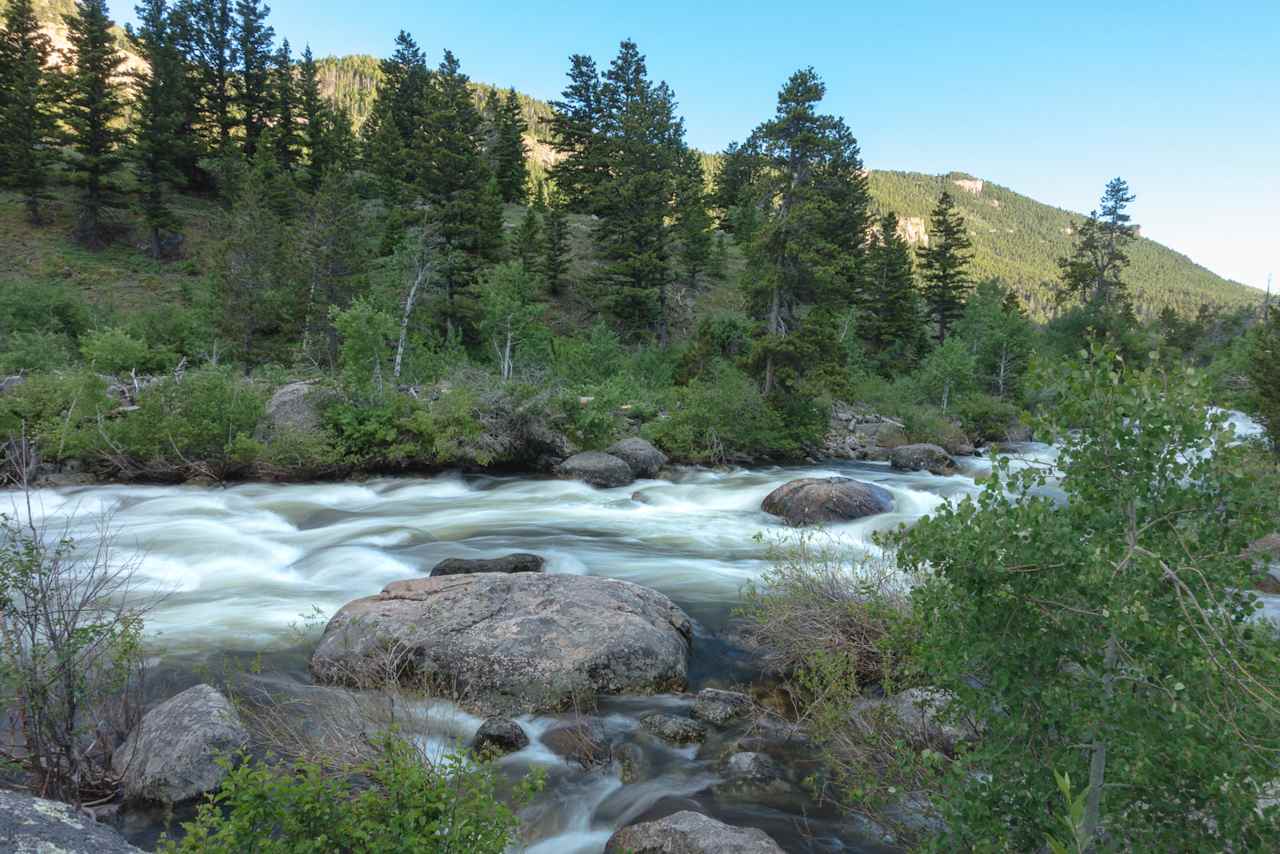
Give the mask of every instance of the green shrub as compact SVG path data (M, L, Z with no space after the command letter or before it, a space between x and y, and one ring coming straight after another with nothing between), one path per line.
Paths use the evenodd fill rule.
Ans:
M330 432L341 460L352 465L402 465L419 453L415 444L404 437L403 423L416 410L412 398L399 394L393 394L384 399L369 403L341 402L324 409L323 416L326 429Z
M907 406L898 413L902 421L905 437L908 443L926 443L938 445L954 453L962 446L968 445L969 441L963 430L933 407L925 406Z
M136 337L119 326L91 331L83 336L80 343L81 354L90 367L99 372L114 375L128 375L132 372L143 374L165 371L173 367L177 359L171 351L151 347L145 340Z
M90 320L88 309L80 295L67 285L50 283L23 284L9 282L0 284L0 336L22 332L45 332L75 338L88 328Z
M1010 402L991 395L979 393L967 396L956 402L955 411L965 433L973 438L991 442L1003 441L1007 438L1009 427L1017 423L1019 415L1018 408Z
M136 463L179 466L197 463L223 467L243 457L248 447L245 443L253 434L264 413L265 396L263 390L227 368L209 367L190 372L181 378L167 378L143 390L138 399L138 409L111 424L110 433L118 451Z
M455 385L426 406L416 408L403 422L404 428L415 437L433 461L442 464L455 464L476 463L483 466L492 464L496 460L493 451L478 445L484 429L477 416L479 404L475 390L465 385Z
M71 341L65 333L48 331L20 331L3 336L3 348L0 352L0 376L32 371L52 371L67 367L71 362Z
M413 745L396 737L380 742L377 759L336 776L311 763L285 767L249 761L232 770L217 792L198 808L196 819L183 825L185 835L180 841L162 840L159 850L168 854L239 854L250 851L260 854L343 854L354 851L392 854L427 852L467 852L471 854L502 854L514 841L519 822L513 810L498 799L494 772L461 756L452 756L432 765Z
M794 452L798 446L788 435L782 417L767 404L753 380L732 365L720 361L685 387L676 389L672 396L669 416L649 425L648 432L654 441L678 459L699 462L721 462Z
M81 370L64 373L36 373L27 376L22 384L0 396L0 439L17 436L23 433L34 442L42 459L52 461L90 457L103 448L103 442L98 427L98 417L113 407L106 393L106 382L92 372Z

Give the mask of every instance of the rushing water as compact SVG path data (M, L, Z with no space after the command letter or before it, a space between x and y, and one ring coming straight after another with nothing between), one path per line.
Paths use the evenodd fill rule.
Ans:
M349 600L375 593L390 581L422 575L446 557L495 557L513 551L531 551L548 558L547 572L587 574L623 579L662 591L685 609L697 624L690 666L692 688L733 682L745 672L716 636L738 600L741 587L764 571L769 540L787 530L758 507L772 489L796 477L846 475L877 484L893 493L894 511L829 529L852 549L874 554L871 534L916 520L950 499L978 491L975 479L990 469L989 460L970 459L956 477L896 472L886 464L858 463L726 471L691 470L617 489L597 489L573 481L512 477L446 475L310 485L247 484L226 488L110 486L42 491L35 496L34 512L54 531L65 527L88 547L95 540L97 520L109 514L120 552L136 559L141 583L164 597L147 618L153 644L162 660L195 661L217 654L296 648L296 627L307 617L323 619ZM878 851L837 823L816 819L799 831L796 813L784 807L719 803L705 792L717 779L714 762L699 759L697 749L664 747L636 734L636 715L662 706L687 707L685 697L608 699L600 712L614 737L643 743L652 772L641 782L625 786L615 771L584 771L557 758L538 740L555 718L521 717L532 745L500 762L513 777L537 766L548 771L548 790L528 809L528 852L599 852L612 831L652 810L691 805L732 822L764 827L790 850ZM467 743L481 720L438 703L416 711L432 723L431 749ZM1025 464L1053 462L1054 448L1028 443L1013 449ZM275 655L282 678L304 680L301 653Z

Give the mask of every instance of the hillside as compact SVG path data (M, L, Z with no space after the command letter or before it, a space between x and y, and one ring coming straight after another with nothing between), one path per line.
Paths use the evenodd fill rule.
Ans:
M991 182L962 173L935 176L912 172L871 170L870 191L883 210L897 212L912 243L927 238L927 218L942 189L950 188L969 225L974 247L974 267L978 278L998 277L1019 291L1034 318L1044 319L1051 313L1050 283L1058 278L1056 259L1070 252L1072 224L1084 216L1048 205ZM1153 316L1168 305L1183 314L1192 314L1203 302L1227 306L1257 305L1262 298L1256 290L1222 278L1182 254L1143 237L1134 244L1128 275L1137 307L1142 315ZM319 60L325 93L350 113L357 128L368 115L380 74L377 58L357 55ZM526 138L535 177L544 175L553 155L546 138L552 108L546 102L521 94L520 101L530 132ZM705 155L704 164L709 176L718 165L717 155ZM480 104L492 86L476 83L476 99Z

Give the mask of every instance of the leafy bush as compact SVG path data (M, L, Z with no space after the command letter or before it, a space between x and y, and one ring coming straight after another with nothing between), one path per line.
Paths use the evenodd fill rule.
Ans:
M119 466L148 468L152 474L162 474L165 468L174 469L199 465L213 468L208 473L221 476L233 462L242 461L247 444L264 413L265 396L262 389L225 368L208 367L187 373L183 378L166 378L144 389L138 399L138 409L111 424L110 433Z
M91 372L82 370L64 373L39 373L28 375L22 384L0 396L0 440L24 434L35 446L42 460L52 461L86 457L101 449L102 441L98 428L98 417L112 408L104 380Z
M217 792L199 807L195 820L183 825L185 835L180 841L164 840L158 850L172 854L238 854L249 850L263 854L340 854L355 851L389 854L427 852L501 854L513 843L518 820L512 809L498 799L493 771L459 756L451 756L432 766L409 742L389 736L380 744L377 758L338 777L309 762L287 767L249 761L232 770Z
M11 375L21 372L57 370L68 366L71 361L71 341L64 333L44 331L20 331L4 336L4 349L0 353L0 375Z
M1110 352L1097 349L1086 358L1043 380L1060 390L1052 415L1039 429L1078 428L1059 432L1062 503L1042 494L1049 473L1034 468L1012 473L999 466L980 497L946 505L902 535L899 562L919 576L912 600L926 633L920 659L932 683L956 695L947 712L984 721L985 736L953 767L942 799L951 822L946 850L1036 850L1061 826L1051 769L1089 783L1084 825L1093 847L1114 842L1127 850L1267 850L1280 832L1280 808L1257 806L1275 772L1280 740L1280 650L1274 630L1257 619L1258 602L1249 590L1255 577L1245 546L1274 527L1276 480L1240 464L1241 454L1204 407L1197 375L1128 369Z
M991 442L1003 441L1007 438L1009 427L1017 423L1019 415L1019 409L1010 402L988 394L974 394L965 397L957 402L955 412L965 432L973 438Z
M414 411L415 404L411 398L398 394L392 394L382 400L365 403L341 402L327 408L323 414L325 426L332 435L342 460L354 465L366 465L376 462L392 465L402 465L417 454L417 448L404 437L402 424Z
M88 328L90 320L88 309L80 295L67 285L48 283L32 285L7 282L0 285L0 336L24 332L43 332L75 338Z
M143 340L118 327L93 330L82 337L80 345L81 354L90 367L99 372L116 375L127 375L134 371L141 374L163 371L172 367L177 360L172 352L151 347Z
M797 445L789 437L782 419L767 403L754 382L746 374L729 364L720 361L704 374L673 392L669 416L650 425L648 429L653 440L678 459L700 462L723 462L796 451Z

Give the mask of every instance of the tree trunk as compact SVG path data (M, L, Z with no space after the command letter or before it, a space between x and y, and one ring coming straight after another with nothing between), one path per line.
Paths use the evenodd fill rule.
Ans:
M1106 758L1106 744L1099 735L1095 734L1091 755L1088 793L1083 827L1086 838L1090 840L1090 851L1097 851L1097 842L1101 827L1101 798L1105 780ZM1108 639L1104 656L1103 691L1103 710L1107 708L1113 692L1113 672L1118 654L1118 641L1113 633Z
M407 295L401 320L399 337L393 365L393 378L399 380L407 338L407 330L416 300L417 293L427 273L427 268L424 266L419 268Z

